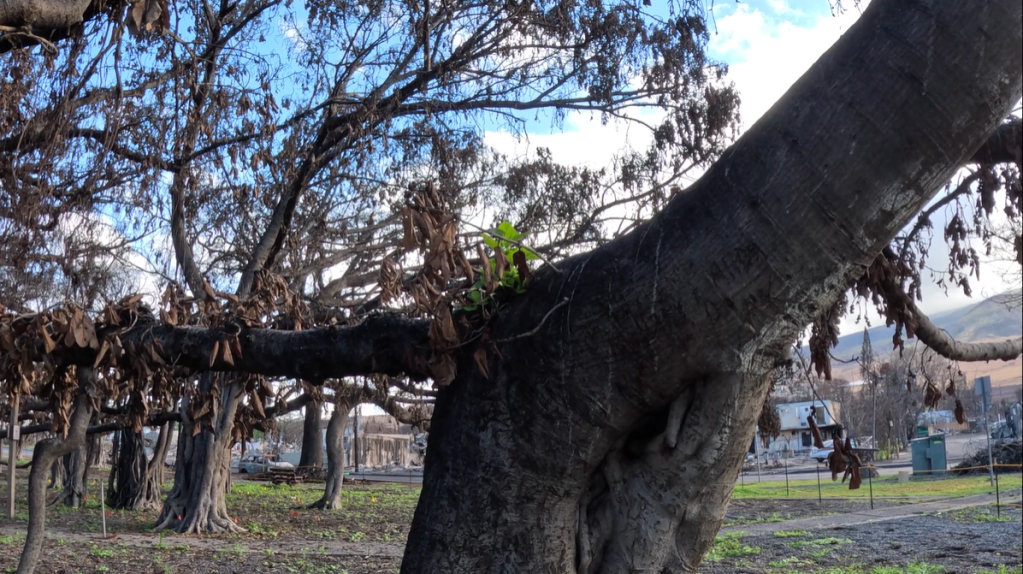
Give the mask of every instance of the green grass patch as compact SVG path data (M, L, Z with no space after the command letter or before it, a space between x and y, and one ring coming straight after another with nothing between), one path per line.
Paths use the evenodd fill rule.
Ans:
M1023 574L1023 565L1008 566L1002 563L997 570L979 570L974 574Z
M817 569L808 569L813 563L789 559L770 563L771 566L780 570L774 570L772 574L901 574L942 574L946 572L944 566L915 562L905 566L878 566L872 567L862 564L853 564Z
M944 516L957 523L981 523L1004 522L1012 522L1018 520L1006 512L999 514L994 506L979 506L975 507L970 507L944 513Z
M837 546L836 545L852 544L853 540L842 538L828 537L826 538L798 541L793 542L788 545L794 548L809 547Z
M805 537L810 535L810 532L805 530L796 530L792 531L778 531L774 532L774 536L783 538L792 537Z
M905 483L899 483L895 475L873 479L873 496L879 497L960 497L980 494L995 493L986 476L980 476L918 479ZM745 485L736 485L733 495L736 498L786 498L786 488L784 480ZM821 491L825 497L857 498L868 499L870 489L865 481L859 490L850 490L847 483L830 481L830 474L822 472ZM817 496L817 479L789 481L790 496L794 498L811 498ZM999 476L999 489L1004 492L1023 488L1023 474L1005 474Z
M732 532L716 537L715 542L704 559L709 562L719 562L727 558L733 558L745 556L756 555L762 552L760 548L743 544L741 539L744 532Z

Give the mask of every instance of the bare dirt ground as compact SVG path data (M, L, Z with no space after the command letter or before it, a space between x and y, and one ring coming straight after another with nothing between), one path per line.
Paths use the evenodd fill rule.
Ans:
M320 485L272 486L265 483L236 482L227 505L249 533L234 536L202 537L150 533L155 516L153 511L107 512L108 539L101 539L101 513L94 495L82 510L52 510L48 516L48 538L39 572L43 574L285 574L389 574L398 572L404 544L419 491L415 486L346 484L342 509L334 512L308 511L298 507L315 499ZM811 517L855 513L866 508L864 501L831 499L825 505L798 499L736 499L732 502L725 521L731 531L721 537L701 567L701 574L747 573L754 574L898 574L975 573L1021 574L1021 515L1019 507L1003 507L1003 518L994 517L992 508L983 507L834 529L797 531L786 527L786 522ZM0 519L0 572L12 572L18 562L27 516L21 515L14 520ZM906 504L899 500L877 500L877 508Z
M942 573L969 574L986 573L1009 574L1021 572L1023 535L1019 505L1003 506L1000 518L992 505L882 522L846 526L821 530L786 530L784 522L779 523L775 532L760 531L751 535L735 532L721 536L699 570L704 574L746 573L763 574L825 573L830 574L935 574Z

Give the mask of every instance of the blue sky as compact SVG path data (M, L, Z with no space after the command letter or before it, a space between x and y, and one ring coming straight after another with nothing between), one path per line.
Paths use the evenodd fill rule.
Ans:
M859 17L861 9L853 8L851 0L844 2L849 7L841 14L833 14L829 0L716 0L711 8L711 37L709 52L712 57L729 65L728 79L737 85L742 100L741 111L744 127L751 126ZM646 141L645 134L623 125L602 126L598 118L575 114L568 117L562 130L551 130L549 126L532 123L528 142L516 142L507 134L489 133L488 142L509 153L527 153L537 147L549 147L558 161L596 166L605 164L626 140L638 148ZM984 298L1008 290L1003 271L995 265L988 264L982 268L981 279L973 282L974 294L972 299L955 290L948 293L925 280L924 300L920 306L925 312L934 313L980 301ZM931 267L944 268L947 260L947 250L940 236L944 218L940 217L934 222L939 236L933 241L930 257ZM843 322L842 333L862 331L862 324L857 325L853 316ZM873 313L870 322L878 325L882 320Z

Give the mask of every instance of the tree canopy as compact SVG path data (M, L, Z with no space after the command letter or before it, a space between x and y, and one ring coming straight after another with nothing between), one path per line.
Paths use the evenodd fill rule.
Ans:
M159 1L58 3L0 0L0 268L0 372L8 397L48 397L53 431L78 441L85 432L80 409L108 412L136 430L175 410L219 447L242 438L286 398L266 378L324 381L356 376L371 399L398 416L423 422L423 399L438 398L425 498L439 503L419 507L408 553L425 557L408 568L434 572L472 558L480 539L457 516L491 516L523 557L551 540L570 540L577 571L596 572L638 559L664 567L670 540L688 569L708 546L726 490L699 489L694 472L725 485L766 395L770 370L791 359L790 344L808 325L813 366L827 376L839 318L850 310L850 296L871 302L898 329L894 344L912 336L954 361L1019 357L1022 342L955 342L917 309L931 215L951 205L957 210L943 233L953 252L943 279L966 290L980 260L972 239L990 248L999 238L989 220L997 210L1019 221L1021 157L1019 6L998 4L999 14L967 14L947 1L929 29L918 9L875 0L856 26L769 113L735 142L739 98L722 65L705 56L710 26L702 2L684 0L653 8L647 1L419 2ZM531 121L559 121L571 110L650 131L649 148L624 150L604 169L560 165L547 153L509 158L488 147L483 132L494 124L522 134ZM487 474L521 486L456 502L437 494ZM687 485L649 514L630 515L616 504L646 496L665 481ZM968 81L959 60L935 61L916 48L937 42L977 66ZM511 523L510 507L550 513L542 530ZM559 493L561 505L513 498L523 488ZM567 438L531 424L545 419L572 429ZM435 548L453 532L464 534L445 557ZM966 19L985 32L958 32L945 24ZM702 509L676 522L680 499ZM682 190L683 175L705 169L696 183ZM1020 259L1019 226L1007 235ZM199 372L238 372L235 379Z

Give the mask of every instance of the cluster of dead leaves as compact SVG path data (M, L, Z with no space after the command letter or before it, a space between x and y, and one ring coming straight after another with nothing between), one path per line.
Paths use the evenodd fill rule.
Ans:
M131 0L125 18L126 27L133 36L139 36L146 33L162 33L170 27L170 13L168 9L166 0Z
M846 302L844 293L839 300L812 322L811 335L808 342L811 364L815 369L818 377L828 381L832 380L832 368L829 350L838 345L839 331L839 324L844 314Z
M862 461L852 448L851 440L847 437L842 441L842 430L837 430L832 437L833 450L827 458L828 466L832 473L832 481L837 480L838 474L843 474L842 483L849 479L850 489L854 490L859 488L862 482L860 471ZM816 406L812 406L810 414L807 419L813 438L814 446L819 449L823 449L824 445L820 431L816 421Z
M273 398L279 405L283 398L275 392L272 384L264 377L256 375L235 375L240 378L234 383L241 385L244 393L249 397L249 408L241 408L237 410L231 431L233 440L244 446L247 440L251 439L254 429L258 423L263 422L265 431L268 423L263 421L273 420L267 418L267 407ZM197 434L201 430L198 424L193 429L193 433ZM206 423L212 426L212 419L208 419Z
M385 303L398 297L401 292L408 292L416 312L431 318L429 337L431 352L427 367L436 386L445 386L453 380L456 374L456 360L451 352L461 344L461 336L452 316L451 281L463 277L472 283L474 271L458 243L458 224L452 207L431 181L424 184L410 186L401 215L403 230L402 248L407 251L417 249L423 264L406 288L399 266L392 258L385 258L382 264L380 277L381 299Z
M846 479L849 479L849 487L851 491L859 488L862 482L860 470L862 466L862 462L858 455L854 452L851 444L851 440L847 437L843 442L838 436L833 439L834 448L828 459L828 466L832 473L832 480L836 481L839 473L843 473L842 482L845 483Z
M957 394L956 381L957 378L961 380L965 377L962 371L958 371L958 378L953 371L951 363L948 367L948 375L945 385L944 394L939 387L938 383L931 379L926 370L923 371L925 379L924 388L924 406L927 408L936 408L943 397L955 398L954 413L957 423L961 424L965 424L966 420L964 408Z
M51 355L59 348L66 349L99 349L100 345L95 325L80 307L70 306L40 313L14 316L8 315L0 317L0 375L3 379L8 394L32 395L36 382L55 372L57 366Z
M857 296L870 301L882 311L887 326L896 326L892 341L895 349L904 350L903 331L906 338L914 338L918 327L912 299L902 287L900 278L913 276L913 271L901 262L890 248L885 248L882 254L875 258L864 275L851 282L851 287Z

